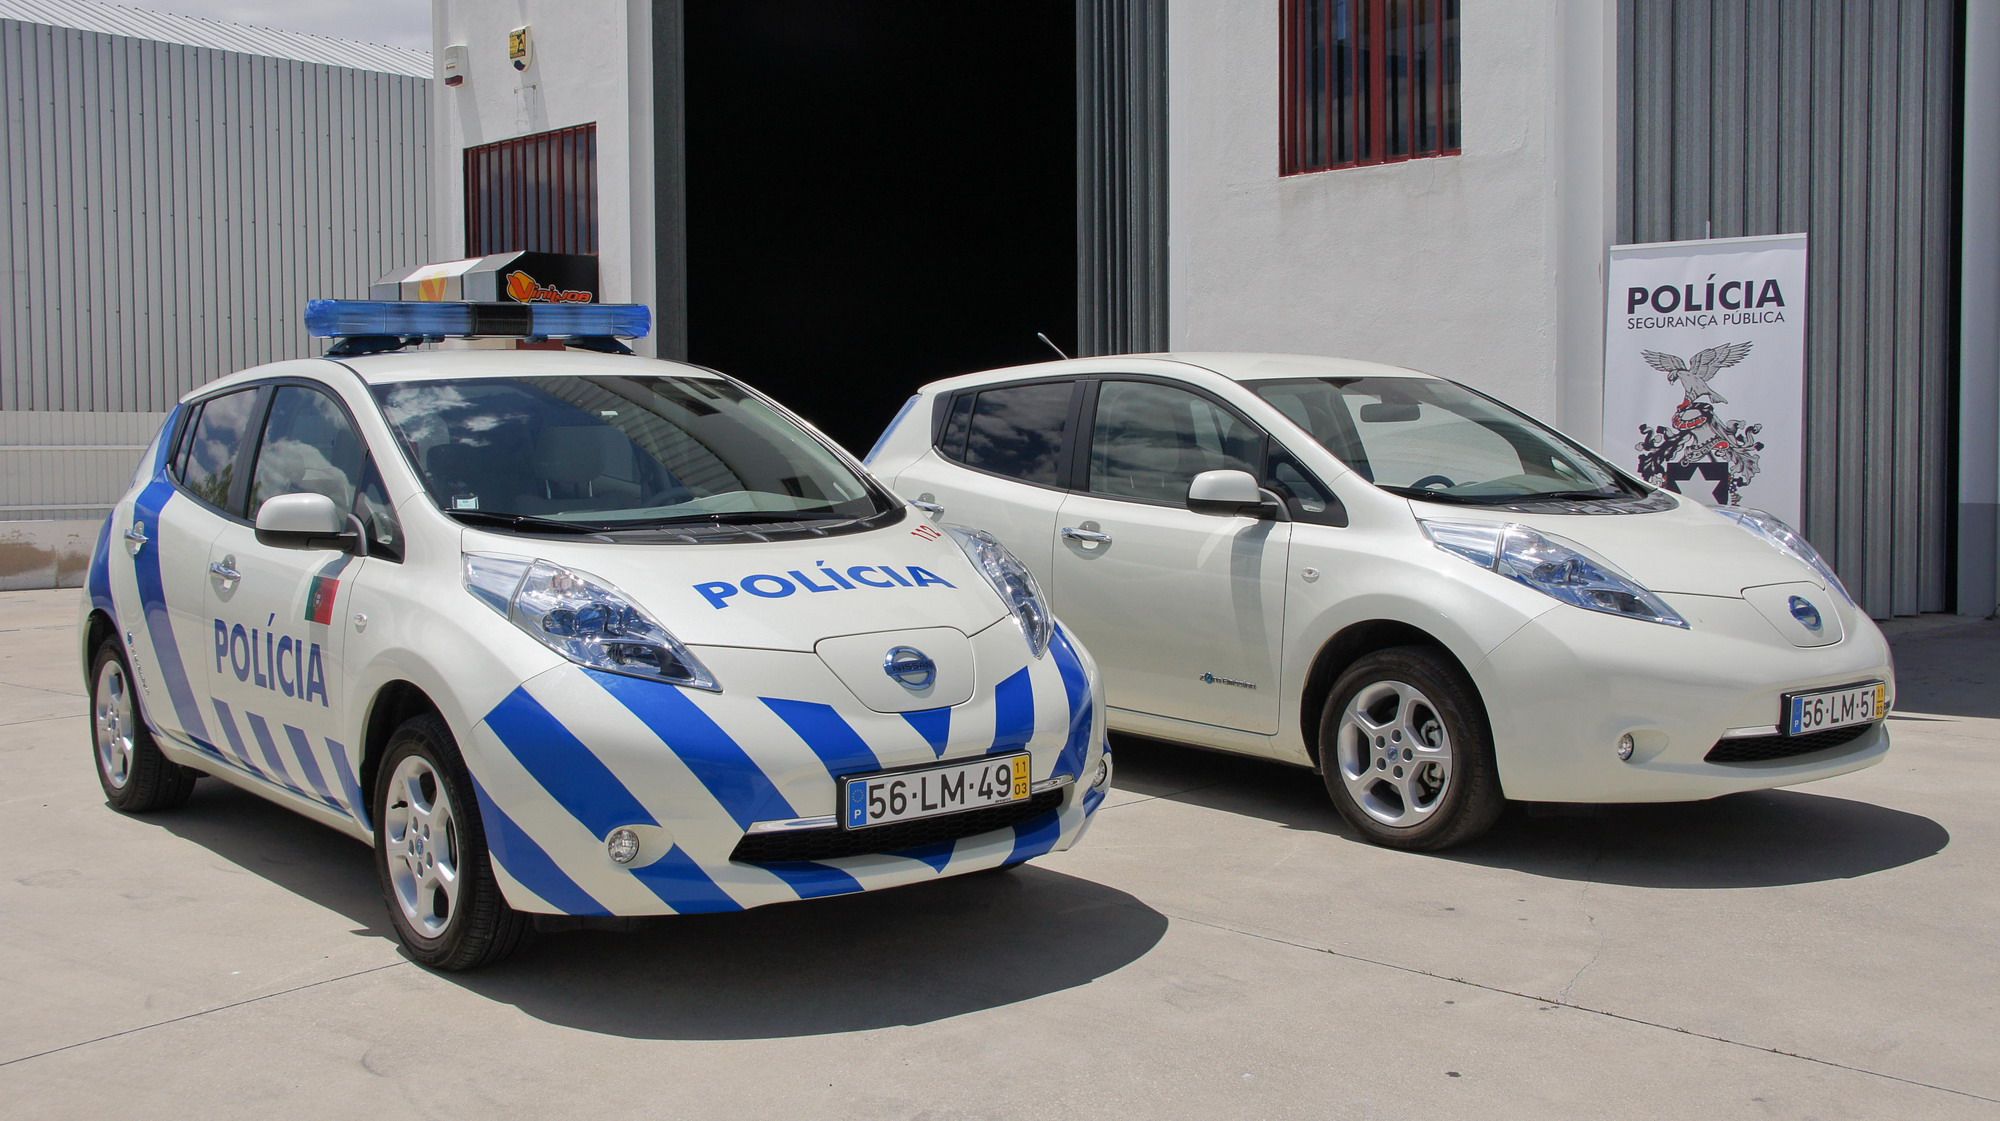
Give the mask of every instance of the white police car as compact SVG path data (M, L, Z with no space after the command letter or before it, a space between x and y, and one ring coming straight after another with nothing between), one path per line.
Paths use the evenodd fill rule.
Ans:
M440 968L470 968L510 952L534 915L627 916L713 912L868 890L1015 864L1074 843L1105 794L1110 771L1096 671L1019 563L986 535L933 529L822 437L754 390L714 372L631 356L615 339L646 332L645 308L313 302L311 333L340 338L327 357L255 367L200 388L176 407L97 541L81 612L97 771L111 805L132 813L178 806L202 773L245 788L372 844L394 927L414 958ZM419 340L512 334L569 339L568 350L414 349Z
M1114 729L1318 767L1336 807L1369 839L1401 848L1438 848L1471 838L1493 822L1504 801L1651 802L1701 798L1810 781L1874 764L1886 755L1893 675L1885 639L1809 543L1776 518L1744 510L1715 511L1632 478L1573 441L1464 386L1402 368L1302 355L1194 354L1091 358L969 375L924 387L869 455L870 468L931 515L988 527L1034 570L1067 621L1099 654Z

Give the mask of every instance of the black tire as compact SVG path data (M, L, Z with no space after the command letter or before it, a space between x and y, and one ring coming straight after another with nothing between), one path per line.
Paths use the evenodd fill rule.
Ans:
M198 772L167 759L160 751L147 723L123 648L115 637L106 637L93 654L89 678L92 758L99 781L110 806L126 814L143 814L178 808L190 798ZM130 740L129 750L106 749L113 736ZM116 768L122 760L125 769L121 779Z
M1331 798L1344 818L1370 841L1391 848L1430 851L1461 844L1489 830L1506 806L1498 778L1490 731L1475 687L1458 666L1438 651L1419 645L1380 650L1358 660L1337 679L1322 711L1319 728L1321 775ZM1393 723L1413 718L1418 724L1408 733L1398 730L1373 738L1356 726L1350 739L1342 741L1343 723L1349 704L1366 691L1380 697L1371 713L1380 718L1395 704ZM1426 745L1437 746L1441 731L1449 772L1419 757ZM1387 816L1411 817L1409 825L1385 820ZM1414 747L1405 737L1427 736ZM1417 796L1405 800L1406 789Z
M441 717L427 713L407 720L390 735L373 794L375 865L393 927L406 952L419 963L444 971L471 970L499 962L514 953L529 936L530 921L507 904L493 875L473 788L454 737ZM434 933L421 928L406 911L398 889L398 868L407 873L405 840L391 841L391 798L401 805L409 804L391 786L406 760L414 758L429 767L431 805L435 806L440 781L448 816L447 836L424 837L426 852L434 862L436 851L448 851L458 870L458 894L442 917L434 915L442 924ZM412 879L411 891L421 897L423 888Z

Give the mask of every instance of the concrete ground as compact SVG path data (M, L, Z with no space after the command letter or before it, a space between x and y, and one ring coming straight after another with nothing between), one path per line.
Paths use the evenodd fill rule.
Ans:
M547 935L510 964L470 976L437 976L397 953L365 848L220 783L204 783L184 811L138 820L108 810L92 776L71 619L76 592L0 594L0 1117L539 1117L583 1113L685 1117L2000 1117L2000 623L1928 620L1895 627L1901 685L1893 751L1883 766L1809 787L1692 805L1516 812L1482 842L1444 856L1399 854L1357 843L1306 772L1133 741L1119 743L1117 790L1082 846L1014 873L728 916L660 921L636 932Z

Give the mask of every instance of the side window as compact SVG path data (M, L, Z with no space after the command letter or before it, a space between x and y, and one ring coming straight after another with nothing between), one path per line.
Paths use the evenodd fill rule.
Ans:
M290 384L277 388L256 460L250 499L251 519L269 498L302 491L324 494L343 510L352 510L360 485L366 455L362 443L338 405L320 391Z
M255 389L245 389L212 398L201 407L181 456L177 474L181 484L192 495L217 509L236 513L229 507L239 455L244 447L258 394Z
M956 400L940 443L940 450L970 467L1045 486L1059 486L1073 383L1058 382L995 387ZM953 448L952 439L963 439L962 451Z
M1090 447L1089 489L1094 493L1170 505L1184 504L1189 483L1202 471L1234 468L1259 474L1262 434L1230 411L1194 393L1158 383L1107 381L1100 387Z
M399 553L400 533L381 481L359 435L340 406L325 393L304 386L288 385L277 388L257 453L250 494L250 515L253 519L264 502L279 495L306 492L322 494L332 499L338 508L359 517L369 537L371 551L394 557Z
M1346 512L1339 500L1290 454L1273 445L1264 485L1283 498L1294 521L1340 527L1348 525Z

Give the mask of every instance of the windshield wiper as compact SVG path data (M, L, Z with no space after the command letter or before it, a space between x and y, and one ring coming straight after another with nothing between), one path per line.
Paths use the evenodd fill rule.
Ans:
M545 532L575 535L599 535L604 531L599 526L574 523L524 514L496 511L456 509L444 511L447 516L470 524L494 526L530 532Z
M614 531L629 529L646 529L677 525L701 524L730 525L756 525L814 521L852 520L854 516L831 511L720 511L650 519L640 519L627 523L621 522L610 528Z

